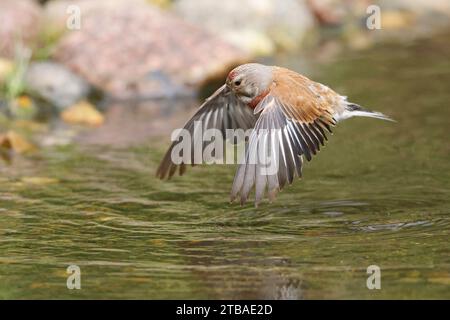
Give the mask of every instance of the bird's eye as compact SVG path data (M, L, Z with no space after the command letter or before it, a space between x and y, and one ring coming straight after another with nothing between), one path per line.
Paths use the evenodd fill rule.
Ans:
M241 80L236 80L235 82L234 80L234 85L237 86L239 86L241 84Z

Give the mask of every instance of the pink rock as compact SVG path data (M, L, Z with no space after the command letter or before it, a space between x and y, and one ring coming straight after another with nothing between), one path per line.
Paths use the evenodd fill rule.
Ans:
M114 6L103 1L96 1L94 6L91 1L76 1L81 9L81 29L67 32L61 40L56 50L54 57L97 87L116 97L122 98L164 96L173 88L197 87L206 79L227 70L232 66L248 59L242 51L169 13L165 12L142 1L114 1Z
M41 8L37 3L31 0L23 0L19 1L15 0L0 0L0 56L14 57L16 45L23 44L26 46L32 46L38 34L40 28Z

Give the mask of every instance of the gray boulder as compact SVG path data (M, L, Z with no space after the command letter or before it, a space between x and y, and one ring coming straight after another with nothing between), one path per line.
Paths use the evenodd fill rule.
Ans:
M275 49L280 48L286 50L297 49L306 34L314 25L314 19L305 0L286 0L282 1L270 0L247 1L243 0L212 1L208 0L180 0L175 2L175 11L181 16L187 20L214 32L219 36L229 41L238 47L254 54L271 54Z
M85 97L89 94L90 88L86 81L66 68L62 65L54 62L36 62L31 63L25 75L25 82L27 90L40 97L61 109L68 107Z

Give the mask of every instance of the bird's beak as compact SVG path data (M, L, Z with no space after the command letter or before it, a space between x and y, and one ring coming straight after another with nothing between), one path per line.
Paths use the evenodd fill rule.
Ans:
M229 84L226 84L224 90L223 94L226 96L228 96L231 92L231 90L229 86L227 85Z

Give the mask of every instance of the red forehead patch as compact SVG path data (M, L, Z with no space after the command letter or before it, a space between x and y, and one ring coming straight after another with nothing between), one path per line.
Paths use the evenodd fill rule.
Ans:
M233 79L236 75L236 71L234 70L232 70L228 75L227 79L228 78L231 82Z

